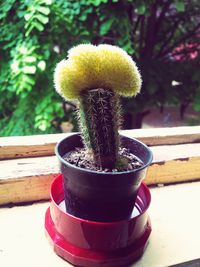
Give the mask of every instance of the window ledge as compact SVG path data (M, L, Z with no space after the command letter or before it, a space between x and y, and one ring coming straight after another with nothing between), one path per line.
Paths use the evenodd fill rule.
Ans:
M200 182L187 183L154 188L151 188L152 200L149 212L153 228L149 243L143 257L133 267L155 267L168 266L199 258L200 236L200 215L198 206L200 202ZM0 208L0 261L2 266L8 266L33 267L37 266L60 267L72 266L63 260L54 253L52 248L45 237L44 230L44 216L49 203L47 202L24 206L16 206L12 208Z
M49 187L53 179L59 172L59 165L54 153L55 143L68 134L55 134L53 135L14 137L6 137L0 138L0 167L1 171L0 176L0 205L5 205L11 203L16 203L43 200L49 199ZM153 152L154 159L152 164L148 170L145 182L149 185L164 184L169 184L173 183L200 180L200 126L194 126L192 127L185 127L165 128L149 129L131 130L121 131L125 136L137 138L150 146Z

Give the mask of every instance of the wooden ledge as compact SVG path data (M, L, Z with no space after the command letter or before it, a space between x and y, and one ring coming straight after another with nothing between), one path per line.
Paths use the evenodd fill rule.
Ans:
M25 157L34 157L47 156L54 155L54 150L55 144L66 136L71 134L50 134L48 135L25 136L21 137L6 137L0 138L0 159L18 158ZM195 126L191 127L183 127L165 128L143 129L131 130L127 130L121 131L121 134L125 135L125 136L137 138L139 140L150 146L163 145L173 145L177 144L200 143L200 126Z
M54 153L55 144L65 136L70 134L56 134L52 135L33 136L15 137L8 137L0 138L0 166L1 170L0 177L0 205L11 203L17 203L31 201L41 200L49 198L49 187L52 180L59 172L59 165ZM121 131L123 135L136 138L151 146L154 157L153 163L149 168L146 179L147 185L163 184L167 184L179 182L191 181L200 179L200 126L182 127L170 128L148 129L133 130Z
M54 178L59 172L59 164L57 158L54 156L49 156L45 157L20 158L8 160L0 160L0 166L1 170L0 177L0 205L11 203L15 203L49 199L49 190L50 184ZM151 147L154 157L153 163L149 168L145 182L149 185L163 184L167 184L188 181L200 180L200 143L196 144L188 144Z
M128 136L129 137L133 137L138 139L146 144L150 146L165 145L185 144L194 143L200 143L200 126L191 126L187 127L183 126L181 127L157 128L143 129L126 130L122 131L124 135Z

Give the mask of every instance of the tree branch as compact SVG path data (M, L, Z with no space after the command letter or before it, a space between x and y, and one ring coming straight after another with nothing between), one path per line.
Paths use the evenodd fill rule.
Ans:
M156 39L156 33L155 29L156 25L156 21L157 5L157 1L151 5L151 15L148 17L147 22L147 26L145 40L145 46L143 50L143 57L147 59L149 59L152 57L154 46Z
M143 47L144 37L145 23L145 17L143 16L141 16L140 27L140 31L139 46L139 52L140 58L142 57L142 53Z
M155 54L155 58L159 58L161 54L162 54L164 49L166 46L166 44L170 44L171 40L172 40L177 29L177 27L181 20L177 20L174 24L172 28L168 33L169 33L168 38L165 40L164 41L160 48L160 49L157 54L156 56Z
M141 15L140 17L139 15L136 21L132 32L134 33L132 34L135 34L141 19Z
M165 17L165 15L168 10L171 3L171 0L168 0L164 5L164 6L161 12L159 17L158 18L156 22L156 26L155 27L157 33L161 27L163 20Z
M134 10L134 6L133 5L129 5L131 6L128 6L128 10L127 11L131 26L132 26L131 29L132 27L131 34L131 40L134 45L136 33L138 27L140 23L141 18L142 16L135 14ZM137 61L138 59L136 55L135 54L134 56ZM137 16L136 20L133 19Z

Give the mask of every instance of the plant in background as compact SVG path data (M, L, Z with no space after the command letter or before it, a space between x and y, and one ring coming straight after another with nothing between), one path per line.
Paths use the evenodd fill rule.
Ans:
M139 66L143 78L142 93L137 96L134 101L130 98L122 98L122 102L125 118L124 128L130 128L141 127L143 117L150 112L152 107L158 106L162 111L164 106L169 104L177 106L183 111L191 102L195 109L199 111L199 100L200 77L198 73L199 65L199 22L200 2L195 0L151 1L132 0L128 1L104 0L57 1L47 0L5 0L0 7L0 91L1 95L0 102L0 135L28 135L42 133L51 133L60 131L60 124L64 121L68 121L76 125L72 113L61 99L52 89L52 77L55 64L64 57L69 48L80 43L91 43L96 44L107 43L119 46L125 50ZM173 79L181 84L179 95L172 85Z
M115 168L118 161L119 143L119 136L118 131L120 123L120 111L119 96L134 96L140 91L141 85L141 80L140 75L135 63L127 53L118 47L109 45L102 45L96 46L88 44L84 45L79 45L73 48L69 51L67 60L62 60L57 66L55 72L55 85L57 90L65 99L74 100L78 100L80 109L79 116L83 137L84 143L87 149L88 154L91 154L96 164L101 167L110 169Z

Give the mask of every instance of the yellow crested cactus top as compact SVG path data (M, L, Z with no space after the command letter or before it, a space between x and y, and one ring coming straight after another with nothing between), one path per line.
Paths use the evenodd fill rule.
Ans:
M115 46L103 44L97 46L89 44L81 44L69 50L67 60L63 60L57 64L54 77L55 85L57 92L63 96L64 98L73 100L79 98L81 91L88 89L102 88L106 89L110 89L116 93L123 96L134 96L140 91L141 85L141 77L136 65L130 56L122 49Z

